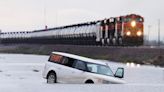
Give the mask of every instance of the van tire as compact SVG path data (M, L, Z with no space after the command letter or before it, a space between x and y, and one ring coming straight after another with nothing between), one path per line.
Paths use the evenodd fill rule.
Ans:
M88 80L84 83L87 84L93 84L95 83L91 80Z
M56 75L56 73L51 71L51 72L48 73L47 78L47 83L49 84L56 83L56 78L57 80Z

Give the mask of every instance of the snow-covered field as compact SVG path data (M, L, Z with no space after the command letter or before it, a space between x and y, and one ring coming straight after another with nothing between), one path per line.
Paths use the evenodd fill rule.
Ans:
M88 84L46 84L46 80L42 78L42 69L43 71L45 61L47 61L48 57L48 56L37 55L33 55L13 54L0 54L0 92L58 92L108 92L164 92L164 68L155 67L151 66L129 67L123 64L113 63L108 63L112 66L111 68L115 71L116 67L120 66L125 68L125 76L124 80L128 83L126 84L101 84L103 85L97 84L90 85Z

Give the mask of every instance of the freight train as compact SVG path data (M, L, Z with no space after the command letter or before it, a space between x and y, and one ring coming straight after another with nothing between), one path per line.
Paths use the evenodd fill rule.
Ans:
M143 31L144 23L144 19L142 16L134 14L130 14L128 15L116 17L113 17L106 19L89 22L70 25L52 28L47 28L40 30L29 31L17 32L1 32L0 35L0 43L7 44L13 43L16 44L20 43L37 44L61 44L80 45L95 45L120 46L126 45L127 46L142 45L143 43L144 29Z

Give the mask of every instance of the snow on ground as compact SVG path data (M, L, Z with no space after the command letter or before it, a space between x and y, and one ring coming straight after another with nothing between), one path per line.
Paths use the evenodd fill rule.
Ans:
M83 91L90 92L164 92L164 69L162 68L150 66L131 67L127 67L127 66L123 64L110 62L109 64L114 71L117 69L115 68L120 66L125 68L125 76L124 80L128 83L126 84L101 84L103 85L97 84L92 85L86 84L46 84L46 80L42 78L42 71L44 67L45 62L48 60L48 56L38 55L33 55L13 54L0 54L0 92L58 92L56 91L63 92L85 92Z
M132 67L129 66L129 67L125 64L118 63L112 62L110 62L109 65L115 72L118 66L119 67L124 67L125 71L124 78L125 76L124 80L129 84L133 84L131 83L135 84L139 83L139 84L143 83L141 84L163 84L164 86L164 68L157 67L153 66L139 65L139 67L136 66L138 65L135 65ZM108 61L105 60L101 60L106 62Z

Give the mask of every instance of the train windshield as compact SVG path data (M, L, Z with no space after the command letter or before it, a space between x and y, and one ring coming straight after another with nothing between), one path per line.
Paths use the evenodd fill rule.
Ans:
M143 22L143 18L136 18L136 21L139 22Z
M131 18L124 18L124 22L128 22L132 20Z
M143 18L139 17L140 18L131 19L133 18L124 18L124 22L132 22L130 21L135 20L137 22L143 22Z

